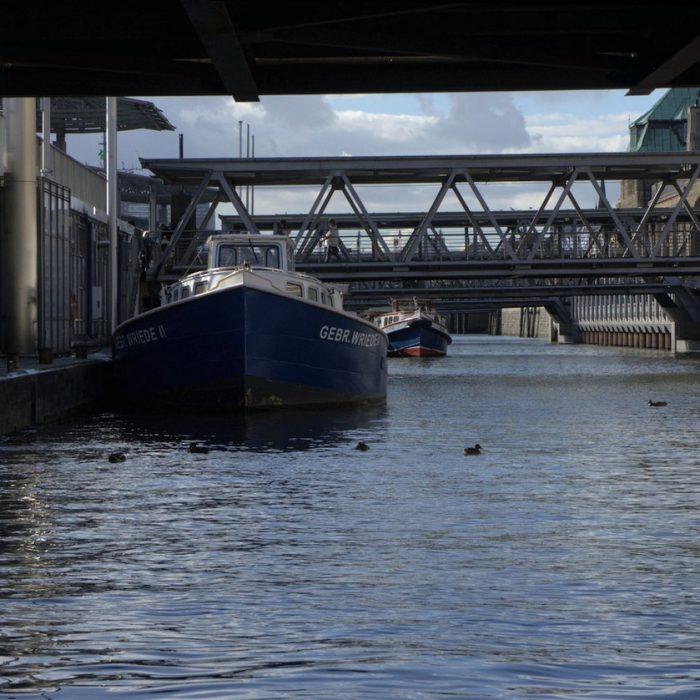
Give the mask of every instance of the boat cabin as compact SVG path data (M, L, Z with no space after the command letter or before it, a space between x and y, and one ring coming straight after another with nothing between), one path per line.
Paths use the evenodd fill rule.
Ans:
M208 269L227 268L248 265L252 267L263 267L294 271L294 243L288 236L270 235L230 234L217 234L209 237L206 242L204 252L208 254Z
M249 268L255 271L259 279L265 279L267 285L287 295L298 297L320 305L342 310L344 288L340 285L328 286L316 278L305 274L294 273L294 244L287 236L250 234L217 234L209 237L200 257L207 256L207 270L189 274L182 279L163 289L161 295L161 304L174 303L227 285L232 282L236 268ZM280 276L280 272L292 273Z
M419 299L415 297L411 300L405 300L393 299L390 308L385 307L372 309L368 310L367 315L378 327L384 330L391 326L414 321L422 318L429 319L441 325L445 326L445 319L434 310L430 301L426 299Z

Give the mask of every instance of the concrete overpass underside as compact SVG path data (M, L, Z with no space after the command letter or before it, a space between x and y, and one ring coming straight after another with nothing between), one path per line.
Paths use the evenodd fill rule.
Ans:
M384 1L274 3L196 0L144 3L74 0L70 3L10 3L0 23L0 96L109 95L231 95L238 101L259 99L260 95L350 93L598 89L626 89L643 95L658 87L694 87L700 84L698 7L685 3L576 3L563 6L547 3Z

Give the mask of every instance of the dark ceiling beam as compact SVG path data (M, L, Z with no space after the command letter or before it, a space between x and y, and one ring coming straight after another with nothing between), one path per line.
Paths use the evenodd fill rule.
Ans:
M250 69L244 52L232 23L224 2L209 0L181 0L182 5L215 69L220 77L225 89L238 101L259 101L259 91Z
M685 3L617 3L532 4L492 1L485 3L414 0L333 2L242 2L235 0L192 0L145 2L71 0L70 4L27 2L11 4L0 20L0 96L143 95L231 95L238 100L258 100L260 95L403 92L488 92L510 90L623 89L638 94L659 87L697 87L700 83L700 7Z
M407 63L385 61L380 63L328 65L313 67L284 62L272 66L260 64L256 70L261 93L271 95L294 94L377 93L406 92L482 92L528 90L552 90L554 85L566 85L567 89L621 89L628 87L624 74L616 75L600 70L574 70L554 67L546 68L511 64L505 72L501 64L444 62L428 64L424 62ZM328 78L332 75L337 78L333 81Z
M96 79L93 74L82 71L72 72L62 67L24 67L12 66L11 70L3 71L0 66L0 95L16 97L47 96L72 96L76 95L101 96L106 92L116 95L142 94L147 95L173 95L177 96L200 95L214 95L229 94L223 92L221 80L213 71L201 69L191 72L184 70L178 75L163 75L159 76L147 74L139 75L136 81L133 75L113 74L103 73L101 79Z
M268 40L272 38L278 39L289 33L300 31L306 34L317 34L335 30L342 32L356 25L367 27L378 26L387 26L401 22L403 18L417 18L418 22L434 24L437 14L462 9L465 3L459 2L455 3L439 4L427 2L415 7L400 2L400 8L371 12L357 12L357 5L362 3L344 4L340 13L336 13L331 3L323 7L314 8L315 11L300 14L294 9L289 21L275 24L267 24L262 31L250 30L245 32L245 36L252 41ZM382 6L374 2L363 4L377 8ZM385 3L384 7L389 4L396 3ZM233 5L242 5L234 2ZM288 6L294 8L293 4Z
M675 79L700 62L700 34L674 54L665 62L642 79L633 87L628 90L627 95L632 96L649 95L654 89L672 85Z
M305 65L310 70L330 64L369 65L383 63L394 65L423 63L427 66L440 63L497 64L551 68L562 70L587 70L608 71L617 64L619 70L632 68L635 55L631 52L612 56L600 54L582 55L565 46L562 41L557 47L551 44L539 50L533 46L531 41L513 41L507 46L501 46L488 39L471 40L468 44L458 38L443 37L440 42L431 42L427 39L419 44L411 41L409 37L397 37L388 34L373 41L367 35L344 33L343 36L318 38L308 36L288 37L276 43L294 44L295 54L293 58L269 53L256 59L256 66L273 66L285 64ZM307 51L299 51L303 46Z

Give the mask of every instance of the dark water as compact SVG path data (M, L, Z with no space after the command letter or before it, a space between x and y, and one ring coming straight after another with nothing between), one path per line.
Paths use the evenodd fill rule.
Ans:
M700 362L659 353L549 344L541 341L459 336L444 360L391 359L389 396L385 408L263 415L246 418L120 416L105 413L35 433L27 444L0 445L0 696L28 698L532 698L699 698L700 682ZM486 449L480 457L464 457L463 447L478 442ZM207 454L189 454L192 439L216 448ZM115 450L127 453L125 462L112 464L106 457ZM648 408L648 398L668 400L668 408ZM367 453L352 449L359 439L370 444Z

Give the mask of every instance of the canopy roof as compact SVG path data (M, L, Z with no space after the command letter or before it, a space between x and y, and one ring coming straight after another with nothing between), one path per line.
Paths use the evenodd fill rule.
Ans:
M51 97L51 128L53 132L66 134L89 133L100 133L105 131L106 102L104 97ZM117 100L117 126L119 131L139 129L162 130L174 130L175 128L155 104L147 101L120 96ZM40 123L41 116L38 112L37 119L38 123L37 130L41 130Z

